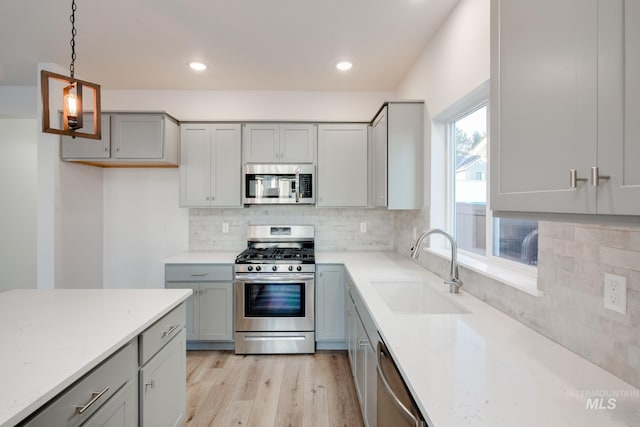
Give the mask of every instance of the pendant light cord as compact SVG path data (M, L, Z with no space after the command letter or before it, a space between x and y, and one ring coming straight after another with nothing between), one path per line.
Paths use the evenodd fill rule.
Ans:
M75 0L72 0L72 12L70 16L70 21L72 25L71 35L72 35L70 43L71 49L71 61L69 69L70 69L70 77L74 79L74 68L76 56L75 47L75 37L77 32L75 26L75 17L76 5Z

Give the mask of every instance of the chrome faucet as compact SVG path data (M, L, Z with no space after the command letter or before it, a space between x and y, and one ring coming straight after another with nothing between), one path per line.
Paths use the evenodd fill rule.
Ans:
M440 234L444 236L449 240L451 247L451 262L449 279L444 281L444 283L449 285L449 293L459 294L459 289L463 284L462 280L459 279L458 274L457 251L457 246L455 241L452 236L443 230L439 229L429 229L422 232L411 249L410 258L417 259L420 253L424 241L430 234Z

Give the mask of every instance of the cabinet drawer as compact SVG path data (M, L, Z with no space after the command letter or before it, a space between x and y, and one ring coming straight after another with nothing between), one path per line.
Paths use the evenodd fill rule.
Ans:
M140 365L144 365L147 361L165 345L185 327L186 313L185 304L183 303L151 326L141 334L139 336L139 359Z
M130 380L136 381L137 361L136 357L137 345L134 340L58 396L34 417L23 425L28 427L77 426L84 422L106 402L124 385ZM78 413L82 410L82 414Z
M181 282L190 281L233 281L233 264L184 264L182 265L166 265L165 270L165 279L167 282L172 281L177 281Z

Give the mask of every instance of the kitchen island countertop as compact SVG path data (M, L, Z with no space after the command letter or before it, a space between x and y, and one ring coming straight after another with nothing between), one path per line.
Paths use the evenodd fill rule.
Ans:
M2 347L0 354L0 427L12 426L24 419L91 370L174 308L187 299L192 291L180 289L167 290L161 289L66 289L44 290L30 289L8 291L0 294L0 340Z

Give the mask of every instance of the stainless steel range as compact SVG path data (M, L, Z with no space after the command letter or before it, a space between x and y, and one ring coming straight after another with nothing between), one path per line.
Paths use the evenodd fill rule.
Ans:
M235 266L235 353L240 354L306 353L315 353L314 289L315 283L314 226L304 225L283 226L279 225L250 225L248 231L248 241L247 248L237 256Z

